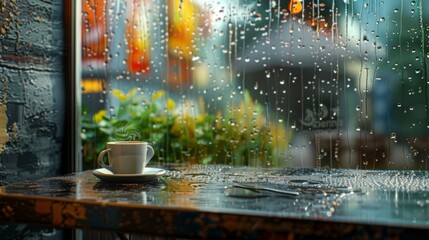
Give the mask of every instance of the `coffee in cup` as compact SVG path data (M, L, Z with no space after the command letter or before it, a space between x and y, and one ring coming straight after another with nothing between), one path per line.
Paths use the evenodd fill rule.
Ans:
M147 142L139 141L121 141L117 142L107 142L107 149L101 151L98 157L98 161L99 165L109 170L115 174L143 174L146 165L150 161L154 154L154 150ZM104 156L107 152L108 155L107 162Z

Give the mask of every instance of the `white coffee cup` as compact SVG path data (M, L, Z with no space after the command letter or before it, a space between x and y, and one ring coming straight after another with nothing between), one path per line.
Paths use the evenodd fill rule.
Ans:
M109 170L115 174L143 174L146 165L150 161L154 154L154 150L147 142L137 141L121 141L117 142L107 142L107 149L101 151L98 157L98 161L99 165ZM108 153L108 160L106 165L104 155Z

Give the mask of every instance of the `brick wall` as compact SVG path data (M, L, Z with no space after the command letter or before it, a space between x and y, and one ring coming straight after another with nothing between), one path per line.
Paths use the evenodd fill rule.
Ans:
M0 186L15 182L35 179L60 174L61 168L62 150L64 139L65 92L64 35L63 0L0 0ZM13 239L31 238L39 236L45 230L37 229L26 226L0 225L0 236Z

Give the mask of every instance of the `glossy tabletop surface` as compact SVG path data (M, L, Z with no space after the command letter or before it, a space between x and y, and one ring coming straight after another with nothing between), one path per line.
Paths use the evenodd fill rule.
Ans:
M8 185L0 188L0 220L4 222L41 224L55 227L104 229L113 231L138 232L162 236L174 236L192 238L225 238L236 237L262 239L296 235L303 237L326 236L342 238L355 235L370 234L394 235L401 237L423 237L429 233L429 173L424 171L381 171L314 169L268 169L241 167L196 165L185 168L167 169L161 174L142 179L114 179L110 181L100 177L92 170L30 182Z

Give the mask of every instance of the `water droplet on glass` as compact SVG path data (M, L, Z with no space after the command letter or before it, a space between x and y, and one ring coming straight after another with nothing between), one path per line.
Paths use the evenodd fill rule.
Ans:
M259 86L258 87L258 82L256 82L254 88L256 90L258 90Z

